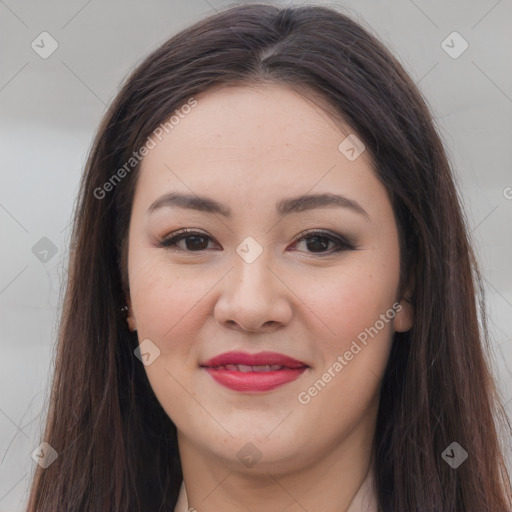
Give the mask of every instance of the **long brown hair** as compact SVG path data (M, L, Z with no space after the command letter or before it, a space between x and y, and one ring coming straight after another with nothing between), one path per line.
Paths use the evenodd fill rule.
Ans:
M400 234L402 291L407 279L414 280L414 326L407 333L396 333L383 381L374 446L379 504L382 510L396 512L503 512L511 510L511 484L499 435L499 420L508 435L512 429L498 395L485 352L490 350L482 283L445 151L424 98L394 56L366 29L332 7L312 6L279 7L261 4L247 4L225 9L180 32L151 54L129 76L101 123L87 162L76 207L71 246L68 283L65 294L48 416L43 439L57 451L58 457L46 470L36 465L27 512L72 511L173 511L182 479L175 426L156 399L140 361L133 355L139 340L128 330L121 310L126 298L126 238L139 165L125 167L135 151L142 147L153 131L191 98L218 86L283 83L315 94L328 102L330 112L344 119L364 143L374 161L376 173L389 192ZM468 452L468 459L454 470L441 455L455 441ZM121 180L112 180L113 175L125 165Z

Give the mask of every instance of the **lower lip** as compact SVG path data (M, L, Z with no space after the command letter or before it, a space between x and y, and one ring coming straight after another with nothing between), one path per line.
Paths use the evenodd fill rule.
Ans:
M293 381L297 379L308 367L302 367L300 368L289 368L276 371L262 372L246 372L226 370L219 370L212 368L204 368L212 377L218 383L230 389L241 392L261 392L271 390Z

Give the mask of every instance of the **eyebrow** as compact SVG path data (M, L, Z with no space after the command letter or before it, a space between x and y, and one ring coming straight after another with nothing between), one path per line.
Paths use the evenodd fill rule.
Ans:
M370 222L370 219L368 214L359 203L340 194L324 193L322 194L311 194L280 200L276 205L277 214L281 217L293 213L303 212L307 210L334 207L343 207L362 215ZM170 208L175 207L194 210L214 214L219 214L227 218L232 218L232 213L229 208L210 198L193 194L171 192L160 197L151 204L147 211L147 215L152 214L155 210L166 207Z

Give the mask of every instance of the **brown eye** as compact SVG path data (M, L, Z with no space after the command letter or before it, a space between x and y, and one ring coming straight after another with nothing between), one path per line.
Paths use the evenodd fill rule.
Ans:
M162 247L180 250L187 252L199 252L207 249L208 241L212 238L202 233L187 230L183 230L176 234L163 240L158 244ZM185 247L180 247L176 244L182 240L185 240Z
M298 236L294 241L295 245L300 242L306 242L307 251L313 254L326 255L355 249L354 245L342 237L333 235L320 231L311 230ZM199 252L207 250L209 241L213 239L209 236L192 230L183 229L158 243L160 246L172 250L187 252ZM180 247L178 243L185 239L185 245ZM334 247L328 252L329 244L334 244Z
M346 250L350 250L355 248L352 244L340 237L331 235L321 231L309 231L305 233L302 233L299 237L295 239L295 243L305 241L307 247L312 253L327 254L331 254ZM334 244L334 249L326 253L324 252L329 248L329 243Z

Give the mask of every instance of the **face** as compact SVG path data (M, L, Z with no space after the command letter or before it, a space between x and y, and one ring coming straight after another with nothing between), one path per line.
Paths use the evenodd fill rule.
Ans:
M388 358L394 332L411 328L412 312L398 294L400 260L398 233L389 196L374 174L368 152L350 151L350 128L334 122L320 107L283 85L220 89L196 97L197 105L164 136L143 160L133 202L128 244L129 324L137 332L142 351L149 353L145 370L157 398L178 429L180 443L210 459L240 465L245 452L261 457L260 468L306 465L356 438L372 437L381 381ZM171 198L168 194L188 195L190 200ZM293 200L305 195L319 195L317 199ZM259 359L250 357L265 352Z

